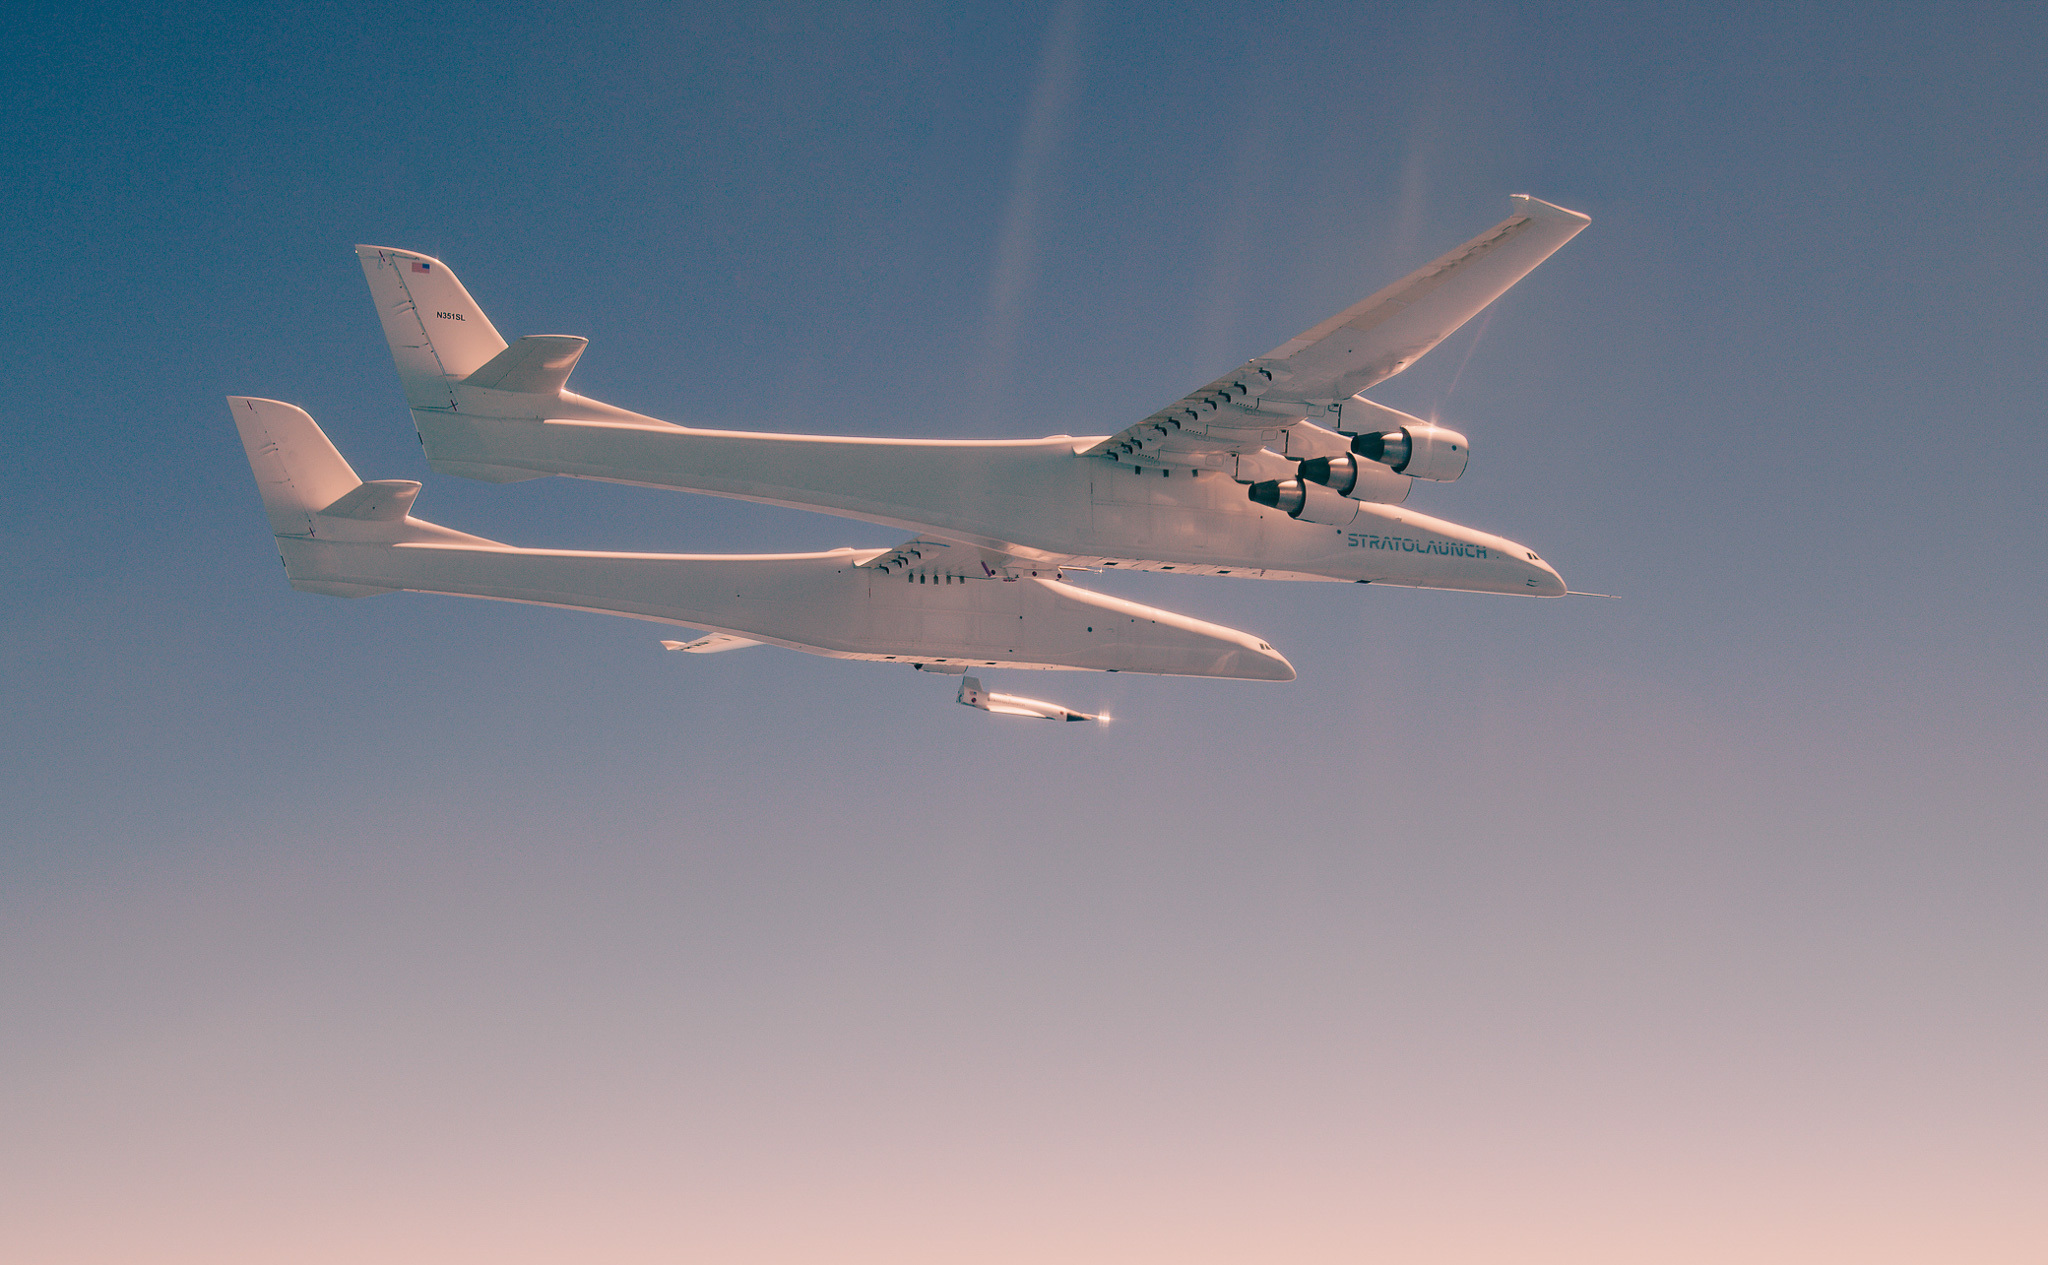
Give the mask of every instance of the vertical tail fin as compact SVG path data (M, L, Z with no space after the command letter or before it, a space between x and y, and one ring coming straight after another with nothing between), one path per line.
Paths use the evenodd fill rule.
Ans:
M293 588L349 598L393 591L394 585L375 583L375 576L361 571L362 546L387 547L403 543L495 546L496 542L452 530L409 516L421 484L407 480L362 481L309 414L298 407L273 400L227 397ZM346 557L355 559L358 570L337 569Z
M451 270L439 260L413 252L360 244L356 248L411 408L447 409L454 406L453 384L477 371L508 346Z
M306 411L278 401L248 397L227 397L275 535L304 536L313 534L312 516L357 489L363 483Z

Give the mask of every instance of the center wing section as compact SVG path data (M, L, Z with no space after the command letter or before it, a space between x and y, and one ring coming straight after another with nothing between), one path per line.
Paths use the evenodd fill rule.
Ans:
M1545 260L1591 222L1587 216L1523 195L1514 195L1511 217L1405 278L1377 292L1300 335L1084 451L1083 455L1187 465L1218 465L1231 454L1254 453L1266 446L1286 453L1288 431L1311 416L1330 421L1334 406L1405 370ZM1290 456L1327 455L1319 451L1303 451Z
M977 579L1062 578L1062 569L1057 562L1032 560L1008 553L960 542L919 536L893 549L875 552L857 564L861 568L874 570L884 575L900 575L909 582L952 583Z

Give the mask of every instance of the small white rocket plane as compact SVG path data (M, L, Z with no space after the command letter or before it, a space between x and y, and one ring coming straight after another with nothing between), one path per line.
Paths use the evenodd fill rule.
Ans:
M587 339L533 334L507 344L445 263L411 251L357 247L431 469L499 483L555 475L687 490L856 518L913 533L899 547L772 555L647 554L516 548L413 518L416 481L361 481L305 411L250 396L229 399L293 588L352 598L409 589L611 613L703 630L707 635L665 647L702 654L766 643L835 658L897 663L951 675L986 668L1097 670L1286 681L1296 675L1285 658L1257 636L1078 587L1068 571L1110 569L1365 583L1548 597L1566 593L1562 579L1534 550L1498 536L1401 508L1414 478L1451 482L1465 470L1470 446L1462 434L1366 399L1361 393L1410 366L1586 227L1589 217L1519 194L1507 219L1425 267L1113 435L1012 440L925 440L794 435L687 428L590 399L565 389ZM1095 720L1057 705L986 692L968 677L958 701L997 713Z
M977 676L964 676L956 701L964 705L995 714L1033 717L1067 722L1094 721L1106 723L1112 718L1107 714L1090 714L1073 711L1058 704L1006 694L986 691Z

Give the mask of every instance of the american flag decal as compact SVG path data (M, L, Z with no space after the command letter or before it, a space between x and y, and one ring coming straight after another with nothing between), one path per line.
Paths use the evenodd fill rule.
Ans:
M428 262L415 260L412 264L412 271L416 273L427 273L431 271L431 263Z

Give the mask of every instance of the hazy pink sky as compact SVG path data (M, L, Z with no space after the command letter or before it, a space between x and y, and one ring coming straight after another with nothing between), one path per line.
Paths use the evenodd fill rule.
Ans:
M153 5L24 13L0 55L0 216L15 243L12 388L0 409L4 847L0 847L0 1261L30 1265L412 1261L2039 1262L2048 1258L2048 751L2043 748L2044 328L2044 18L2029 6L1453 6L1117 7L296 11ZM221 397L255 393L307 406L366 478L422 478L424 517L522 545L711 551L897 544L887 528L698 497L555 479L498 488L426 472L351 245L371 241L446 258L505 332L588 335L578 390L675 421L816 432L988 437L1113 431L1500 220L1518 191L1589 212L1593 225L1472 328L1375 395L1472 435L1472 471L1416 507L1528 542L1600 603L1139 575L1083 582L1257 633L1297 665L1292 685L1016 672L989 684L1118 716L1108 728L1008 722L952 705L952 681L764 649L693 660L636 622L409 594L348 603L289 591Z

